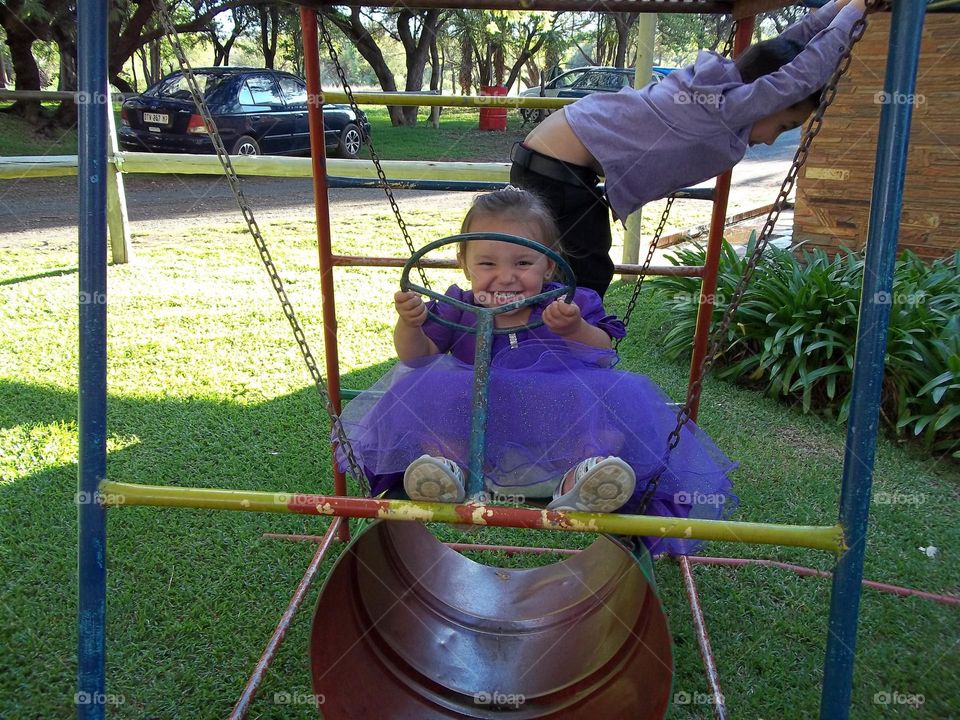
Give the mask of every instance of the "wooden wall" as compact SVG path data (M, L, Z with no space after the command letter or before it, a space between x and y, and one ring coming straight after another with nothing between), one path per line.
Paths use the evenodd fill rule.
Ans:
M831 252L844 246L860 250L865 244L881 105L890 21L890 14L871 15L868 30L856 48L849 73L842 82L835 103L828 109L822 131L814 141L806 166L798 179L793 242L806 241L805 248L819 247ZM926 258L944 258L960 247L960 14L930 14L926 16L913 114L900 234L900 251L909 249Z

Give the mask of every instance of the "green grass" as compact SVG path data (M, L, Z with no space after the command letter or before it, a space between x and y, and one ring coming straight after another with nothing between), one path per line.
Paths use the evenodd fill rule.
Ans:
M109 270L109 478L130 482L286 491L331 491L328 425L252 244L231 217L217 227L159 230L135 238L136 263ZM0 273L0 583L4 600L0 607L0 718L65 718L73 716L75 664L77 393L76 256L68 236L44 249L8 248ZM110 718L213 718L227 715L313 552L312 546L261 539L262 532L321 532L326 522L306 517L136 508L108 512L108 691L124 702L108 708ZM763 568L724 569L696 570L730 714L737 718L809 718L817 713L830 583ZM741 501L736 520L822 524L835 520L845 430L748 391L708 379L701 414L702 425L739 466L734 478ZM960 693L957 609L864 591L852 717L954 718ZM958 592L957 469L879 440L874 491L912 496L919 504L873 504L865 576L938 592ZM390 296L400 274L396 270L344 269L337 272L340 355L345 386L366 387L392 362ZM320 355L321 319L312 225L288 220L265 226L277 264L316 353ZM311 718L310 706L275 704L274 693L309 694L308 640L319 583L310 593L253 706L253 718ZM646 293L623 349L625 367L648 374L675 398L684 393L686 368L663 360L657 343L671 317ZM676 643L674 691L699 698L706 688L677 567L661 560L657 577ZM402 244L386 211L342 218L333 226L338 250L347 254L402 254ZM829 570L832 558L816 551L719 544L708 546L709 554L776 558ZM460 217L426 206L407 215L417 245L455 230ZM468 540L582 545L588 538L509 530L484 530ZM875 704L878 693L924 696L921 707ZM710 718L708 705L675 705L671 718ZM617 284L611 294L611 309L622 312L629 288ZM929 560L917 548L938 545L940 556ZM504 565L520 566L525 560L503 558ZM455 276L438 273L435 286Z

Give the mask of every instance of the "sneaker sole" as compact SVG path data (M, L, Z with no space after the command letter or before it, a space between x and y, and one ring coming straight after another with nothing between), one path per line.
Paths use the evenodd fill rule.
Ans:
M404 490L411 500L452 503L462 501L460 490L455 480L443 469L434 462L417 460L412 463L404 475Z
M589 471L581 481L579 489L569 491L572 498L566 499L566 496L559 498L557 508L574 506L578 511L609 513L622 507L632 495L635 487L635 481L630 481L631 472L629 466L620 462L602 462Z

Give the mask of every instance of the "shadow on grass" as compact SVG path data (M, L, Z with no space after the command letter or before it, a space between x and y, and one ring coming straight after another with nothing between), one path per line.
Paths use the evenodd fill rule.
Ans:
M78 267L70 267L68 268L56 269L52 270L25 276L9 278L0 280L0 286L7 286L50 277L59 277L76 274L78 271Z

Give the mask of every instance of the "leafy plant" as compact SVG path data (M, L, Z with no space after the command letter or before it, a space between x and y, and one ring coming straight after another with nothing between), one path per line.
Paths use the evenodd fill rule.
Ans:
M799 400L805 412L820 411L842 422L848 418L864 268L863 258L848 250L831 258L821 250L797 252L772 248L759 263L716 358L716 374L722 378L761 386L768 395ZM881 413L887 425L898 433L921 437L929 449L960 452L960 251L951 258L928 263L908 252L896 263L893 288L866 301L891 305ZM699 278L665 277L656 279L653 286L666 297L675 314L663 341L667 355L675 359L690 351L701 296ZM747 265L730 244L724 241L710 331L716 328ZM667 257L674 264L704 264L704 248L681 249Z

